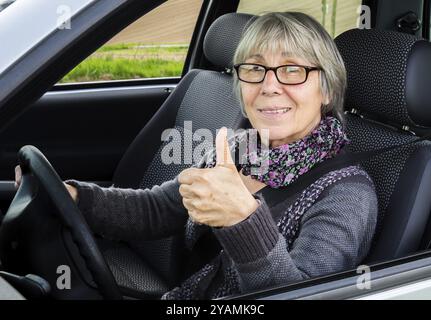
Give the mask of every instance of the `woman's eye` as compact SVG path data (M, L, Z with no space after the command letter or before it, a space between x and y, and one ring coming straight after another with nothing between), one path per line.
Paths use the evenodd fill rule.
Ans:
M262 70L263 69L258 66L250 66L246 68L244 68L246 72L251 73L258 73L262 71Z
M300 71L300 69L296 67L287 67L285 70L285 72L290 74L299 73Z
M262 71L262 69L258 66L254 66L249 70L257 72Z

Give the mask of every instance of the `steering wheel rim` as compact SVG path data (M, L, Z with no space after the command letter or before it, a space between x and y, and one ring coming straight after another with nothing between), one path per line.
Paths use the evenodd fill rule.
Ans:
M31 173L45 189L57 210L55 210L58 217L65 227L69 229L70 233L96 284L101 295L106 299L119 300L123 297L113 275L100 251L89 227L78 207L69 194L63 183L63 182L42 152L33 146L28 145L21 148L18 153L18 162L22 170L23 174Z

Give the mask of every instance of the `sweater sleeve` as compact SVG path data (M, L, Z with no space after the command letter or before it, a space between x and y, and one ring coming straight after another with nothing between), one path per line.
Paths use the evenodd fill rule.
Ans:
M110 187L104 188L92 183L82 182L68 179L67 183L77 188L78 194L78 206L85 217L90 227L95 233L112 240L121 240L128 241L138 239L155 239L170 235L184 228L188 215L182 203L182 198L179 192L179 183L177 177L175 179L165 182L159 186L155 186L150 189L127 189Z
M290 251L287 250L286 240L279 231L263 198L261 206L247 219L231 227L214 230L217 237L234 264L239 276L241 292L246 292L278 285L284 285L289 283L357 267L368 252L376 223L377 213L377 199L372 183L354 182L347 183L336 183L323 192L319 200L305 212L302 218L300 232Z

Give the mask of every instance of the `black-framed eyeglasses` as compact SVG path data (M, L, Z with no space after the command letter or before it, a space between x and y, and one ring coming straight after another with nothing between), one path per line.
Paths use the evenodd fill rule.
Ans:
M237 73L238 79L244 82L251 83L260 83L264 81L267 72L270 70L274 71L277 79L281 84L285 84L292 85L301 84L306 82L308 78L308 74L312 71L316 70L320 70L322 68L299 65L287 64L289 65L283 65L276 67L267 67L263 65L251 63L241 63L234 65L234 67Z

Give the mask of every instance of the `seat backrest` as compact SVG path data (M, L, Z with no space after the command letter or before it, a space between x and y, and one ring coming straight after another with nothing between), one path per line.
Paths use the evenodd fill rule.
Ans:
M253 16L245 14L232 13L219 17L210 27L205 37L204 44L204 54L209 61L223 72L196 69L189 72L179 83L175 89L158 111L131 144L118 166L113 178L114 185L118 187L143 188L151 187L172 179L184 169L201 160L185 154L182 149L193 145L193 149L201 141L193 141L193 133L199 128L210 129L214 139L216 130L224 126L235 129L244 127L247 123L240 110L240 105L233 92L233 77L231 73L234 53L244 28ZM175 266L178 262L179 240L172 238L155 241L148 241L141 243L137 249L145 256L151 258L150 264L159 271L162 276L170 282L174 283L177 275ZM173 163L165 164L161 158L164 148L181 150L181 158L177 160L178 164ZM164 136L172 138L166 141L161 141L162 132L167 129ZM172 137L179 137L171 130L176 130L182 136L180 140Z
M345 105L347 134L351 141L350 149L357 151L377 149L402 143L415 139L414 131L419 133L431 127L431 44L424 40L418 39L413 36L401 33L381 30L347 30L335 39L346 66L348 78L348 86ZM431 208L431 141L423 142L382 154L363 163L364 167L372 177L376 185L379 204L379 219L372 249L367 261L378 261L397 258L414 252L420 249L420 244Z
M231 72L233 65L233 55L244 28L253 16L246 14L229 13L220 17L211 25L204 39L204 53L207 59L223 72L197 69L192 70L181 80L176 88L131 144L120 162L114 174L113 180L114 184L120 187L149 187L171 179L185 168L191 166L190 162L178 165L174 164L164 164L161 160L161 151L170 141L162 142L161 137L164 130L172 128L184 133L186 143L191 140L189 123L184 126L185 121L191 121L192 131L202 128L211 130L214 137L216 130L223 126L236 129L243 126L246 119L241 115L239 103L233 92L233 78Z

